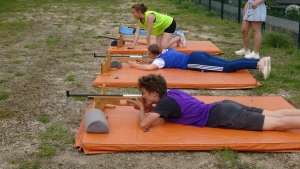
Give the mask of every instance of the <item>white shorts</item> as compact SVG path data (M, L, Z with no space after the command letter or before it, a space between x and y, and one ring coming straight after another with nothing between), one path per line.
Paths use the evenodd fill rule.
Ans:
M248 6L245 13L243 17L243 20L250 21L256 21L261 22L265 21L266 17L266 7L265 3L261 3L256 9L253 9L251 6L252 3L256 1L257 0L250 0L246 3L248 3Z

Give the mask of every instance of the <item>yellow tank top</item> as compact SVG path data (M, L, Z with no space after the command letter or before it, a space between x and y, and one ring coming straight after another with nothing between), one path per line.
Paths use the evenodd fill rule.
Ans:
M170 26L173 20L173 18L169 16L163 14L157 13L159 12L151 11L147 10L145 13L145 21L143 24L140 19L137 19L138 24L145 30L147 30L148 24L148 17L150 13L154 14L156 18L154 23L153 24L152 33L154 36L158 36L162 34L163 34L164 30Z

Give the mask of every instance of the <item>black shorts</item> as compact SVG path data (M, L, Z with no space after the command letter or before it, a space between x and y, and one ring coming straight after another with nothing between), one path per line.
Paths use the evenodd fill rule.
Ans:
M213 127L224 128L233 129L246 130L261 131L263 127L265 117L266 116L262 115L263 109L258 108L254 107L249 107L234 101L228 100L224 100L222 101L213 103L212 108L211 106L210 112L207 123L206 124L207 127Z
M170 26L165 29L164 32L169 33L174 33L176 29L176 22L173 18L173 20Z

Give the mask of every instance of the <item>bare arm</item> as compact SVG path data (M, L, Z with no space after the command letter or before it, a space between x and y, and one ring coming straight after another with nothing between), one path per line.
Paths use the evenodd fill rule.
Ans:
M163 118L159 118L151 124L151 126L155 126L163 124L165 121Z
M133 49L135 46L137 41L138 41L140 34L141 27L137 22L136 29L134 37L134 40L132 45L128 46L129 49Z
M265 2L267 0L259 0L255 1L255 2L251 4L251 6L253 9L257 8L260 4Z
M149 128L151 126L161 124L165 121L161 119L160 118L160 114L154 112L146 113L145 114L145 110L144 106L141 101L137 100L127 100L127 101L135 106L139 107L140 111L139 116L139 122L140 128L144 130Z
M135 61L130 61L129 59L128 63L131 67L140 69L150 71L150 70L154 70L158 69L157 65L153 64L139 64Z
M153 25L155 18L156 18L154 14L149 14L148 19L147 36L146 34L147 43L147 47L150 46L151 42L151 37Z

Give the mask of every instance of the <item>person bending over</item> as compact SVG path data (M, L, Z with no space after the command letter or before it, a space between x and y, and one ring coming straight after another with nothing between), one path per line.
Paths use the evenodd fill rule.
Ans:
M153 11L148 10L148 7L142 3L141 5L139 3L132 6L132 13L137 22L133 45L127 47L130 48L128 49L134 48L139 38L141 28L143 28L147 33L146 38L148 47L151 43L151 34L155 35L156 37L156 44L157 44L162 47L165 48L171 47L176 42L178 47L179 46L181 42L184 47L186 46L186 40L183 34L177 33L175 36L174 33L176 29L176 22L172 17Z
M205 103L182 91L177 89L167 91L167 85L166 81L162 75L151 74L143 76L138 79L138 87L142 94L142 98L146 105L157 104L152 110L146 112L144 108L143 103L139 100L127 100L129 104L134 105L135 108L140 110L139 117L139 125L142 130L147 130L152 126L161 124L165 121L175 123L201 127L225 128L229 129L248 130L256 131L273 130L280 130L280 131L292 129L300 129L300 109L285 109L273 111L266 110L256 107L250 107L231 100L226 100L210 103Z
M261 59L250 59L242 58L235 60L229 61L209 54L205 52L194 52L190 54L181 53L171 48L163 49L156 44L153 44L148 47L148 54L151 59L154 59L151 64L141 64L135 61L128 61L128 64L133 67L144 70L154 70L164 68L174 68L195 70L199 71L208 72L234 72L238 70L249 69L259 69L263 74L265 80L269 77L271 70L271 62L270 57L265 57Z

